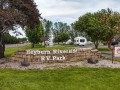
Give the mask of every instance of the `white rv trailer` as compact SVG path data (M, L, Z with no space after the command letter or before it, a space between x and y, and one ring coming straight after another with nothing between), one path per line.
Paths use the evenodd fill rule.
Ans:
M83 46L87 45L87 39L85 37L79 36L81 37L75 37L74 40L74 44L77 45Z

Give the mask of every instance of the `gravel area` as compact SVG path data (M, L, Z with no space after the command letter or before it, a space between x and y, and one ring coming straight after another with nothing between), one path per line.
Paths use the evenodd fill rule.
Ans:
M62 68L77 67L83 67L98 68L120 68L120 62L115 61L113 65L112 62L109 60L101 60L96 64L90 64L86 62L88 61L79 61L75 62L61 63L31 63L30 66L26 67L20 65L22 64L19 62L9 62L8 60L4 59L2 60L6 60L5 63L0 64L0 68L4 69L5 68L9 69L9 68L13 69L24 70L39 69L41 70L46 69L55 69Z

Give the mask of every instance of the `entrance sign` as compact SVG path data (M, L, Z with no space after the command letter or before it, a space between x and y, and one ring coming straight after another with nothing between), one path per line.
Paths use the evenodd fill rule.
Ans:
M28 62L35 63L59 63L70 62L77 61L86 60L88 58L93 58L99 60L104 58L104 56L100 53L98 51L94 50L91 48L76 48L72 49L62 49L64 50L59 49L45 50L20 50L14 54L14 55L10 57L10 60L15 61L20 61L20 62L24 60L27 60Z
M115 47L115 52L114 56L116 57L120 57L120 47Z

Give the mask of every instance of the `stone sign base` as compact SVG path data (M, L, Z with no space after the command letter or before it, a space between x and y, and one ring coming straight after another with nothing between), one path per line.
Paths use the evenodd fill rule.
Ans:
M49 54L37 54L35 55L31 54L27 54L27 51L23 50L21 50L17 52L9 58L11 59L9 60L13 61L17 61L22 62L20 61L26 60L31 63L52 63L61 62L59 63L66 62L79 61L88 59L89 58L94 58L98 60L100 60L105 57L99 52L97 51L99 50L94 49L94 50L90 48L77 48L76 50L78 51L74 53L66 53L52 54L53 53Z

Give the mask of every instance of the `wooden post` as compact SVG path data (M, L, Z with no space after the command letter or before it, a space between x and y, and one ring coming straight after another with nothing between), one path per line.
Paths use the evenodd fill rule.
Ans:
M112 65L114 62L114 52L115 46L113 44L112 55Z

